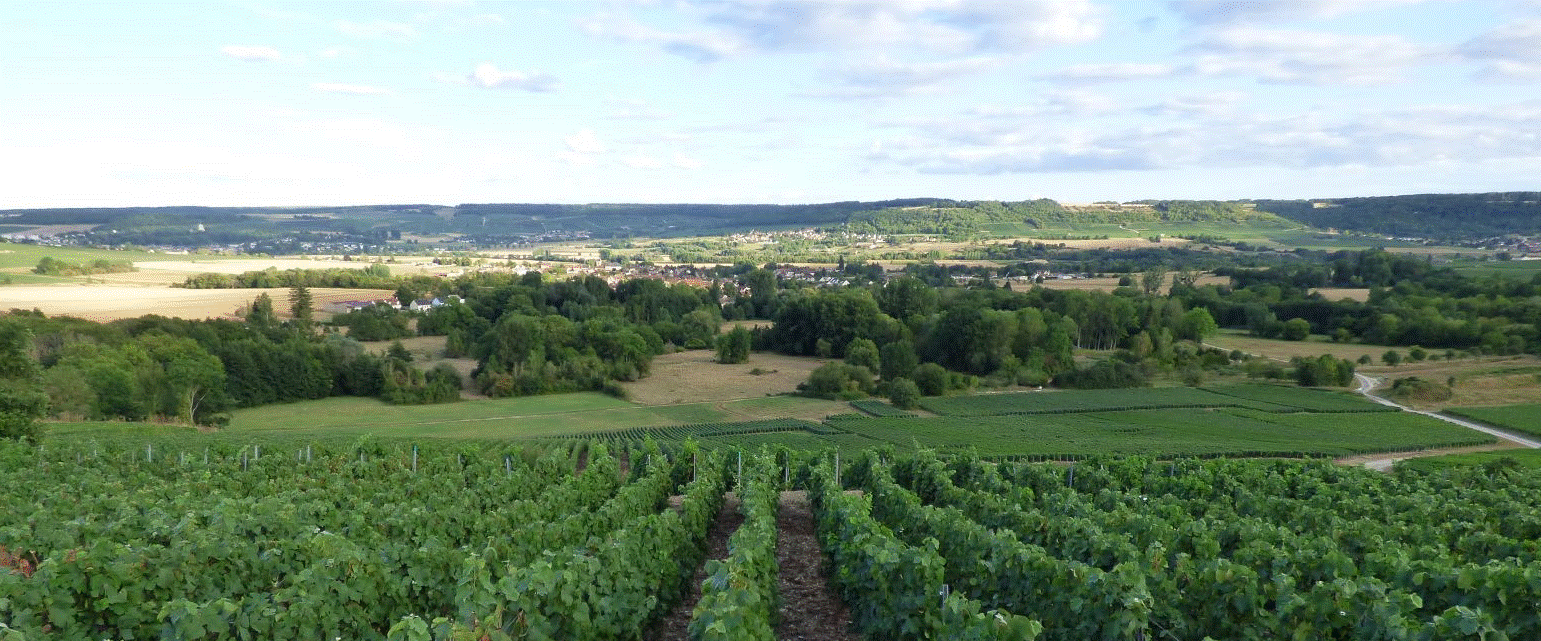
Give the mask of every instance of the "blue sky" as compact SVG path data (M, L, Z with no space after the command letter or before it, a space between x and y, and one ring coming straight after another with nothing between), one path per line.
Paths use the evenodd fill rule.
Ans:
M1110 2L1094 1L654 2L107 3L0 5L0 150L0 207L535 202L641 202L788 203L920 197L1015 200L1043 197L1069 202L1155 198L1292 198L1541 189L1541 1L1288 0L1273 2Z

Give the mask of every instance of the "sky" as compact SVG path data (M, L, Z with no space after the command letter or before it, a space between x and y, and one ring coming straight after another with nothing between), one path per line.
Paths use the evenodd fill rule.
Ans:
M1541 0L1032 1L955 0L693 2L657 0L620 2L0 3L0 207L350 205L400 203L803 203L921 197L990 200L1049 198L1068 203L1146 199L1314 198L1432 193L1541 190Z

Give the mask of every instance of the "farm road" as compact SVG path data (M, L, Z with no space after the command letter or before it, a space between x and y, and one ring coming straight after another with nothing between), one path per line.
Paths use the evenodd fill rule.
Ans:
M1428 416L1470 429L1486 433L1501 439L1529 448L1541 448L1541 441L1539 441L1485 425L1435 412L1413 409L1372 393L1375 387L1384 380L1356 373L1355 377L1359 384L1357 391L1369 399L1383 405L1395 407L1408 412ZM1380 471L1389 471L1397 460L1410 458L1416 455L1401 455L1397 456L1372 459L1364 463L1365 467Z

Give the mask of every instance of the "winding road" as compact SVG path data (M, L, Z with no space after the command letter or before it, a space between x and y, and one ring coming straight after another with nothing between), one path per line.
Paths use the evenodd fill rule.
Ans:
M1384 380L1356 373L1355 377L1358 382L1357 392L1380 404L1398 408L1404 411L1431 417L1470 429L1477 430L1524 447L1541 449L1541 441L1511 433L1478 423L1434 412L1413 409L1372 393L1373 389ZM1396 461L1414 457L1414 455L1401 455L1399 456L1373 459L1364 463L1365 467L1381 471L1389 471Z

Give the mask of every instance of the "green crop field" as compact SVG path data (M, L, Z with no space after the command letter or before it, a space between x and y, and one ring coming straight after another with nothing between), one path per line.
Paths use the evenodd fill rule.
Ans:
M850 405L796 397L773 397L727 402L645 407L599 394L568 394L421 406L394 406L371 399L335 398L235 411L230 427L208 435L185 428L129 423L55 423L50 426L51 439L116 443L151 437L176 436L184 448L219 442L259 443L352 441L358 438L507 440L590 439L623 448L648 440L676 444L690 438L711 449L779 445L794 449L854 452L875 447L956 449L976 448L981 455L996 457L1076 458L1104 454L1133 454L1171 456L1329 456L1491 443L1492 438L1433 419L1400 412L1365 412L1367 403L1338 392L1249 384L1196 388L1039 392L935 398L926 400L942 417L871 417L849 412L824 418ZM889 407L871 400L862 406Z
M959 417L1049 413L1082 412L1169 407L1214 407L1245 404L1259 406L1241 399L1223 396L1200 389L1183 387L1097 390L1065 390L924 398L920 406L939 415Z
M1230 455L1253 456L1337 455L1491 443L1493 438L1421 415L1402 413L1285 414L1234 408L1218 409L1163 409L1069 414L898 419L854 419L831 422L842 429L903 448L915 446L944 449L976 448L984 456L1075 457L1102 454L1176 456Z
M1435 472L1451 468L1460 468L1476 466L1490 466L1496 468L1515 467L1530 471L1541 470L1541 450L1531 449L1504 449L1495 451L1475 452L1428 457L1423 457L1401 460L1396 463L1396 469L1410 469L1428 472Z
M1471 419L1497 427L1531 435L1541 435L1541 404L1519 404L1500 406L1447 408L1446 413Z
M43 246L18 243L0 243L0 269L17 268L33 268L43 257L51 257L65 262L80 263L98 260L125 261L181 260L187 257L137 251L113 250L88 248Z
M851 407L867 414L878 417L912 417L916 415L911 412L897 408L890 404L879 400L872 399L848 402Z
M1250 384L1206 387L1207 391L1244 401L1243 405L1254 406L1250 403L1269 404L1311 412L1395 412L1395 409L1372 402L1359 395L1349 392L1280 385Z
M1527 260L1523 261L1492 261L1461 263L1452 264L1456 271L1464 275L1477 277L1497 275L1507 277L1528 280L1541 273L1541 260Z
M1030 392L927 398L921 403L924 409L945 416L992 416L1016 414L1042 414L1166 408L1244 407L1276 412L1310 411L1323 412L1395 411L1352 394L1291 386L1246 384L1214 386L1205 388L1173 387L1100 390L1073 390Z

